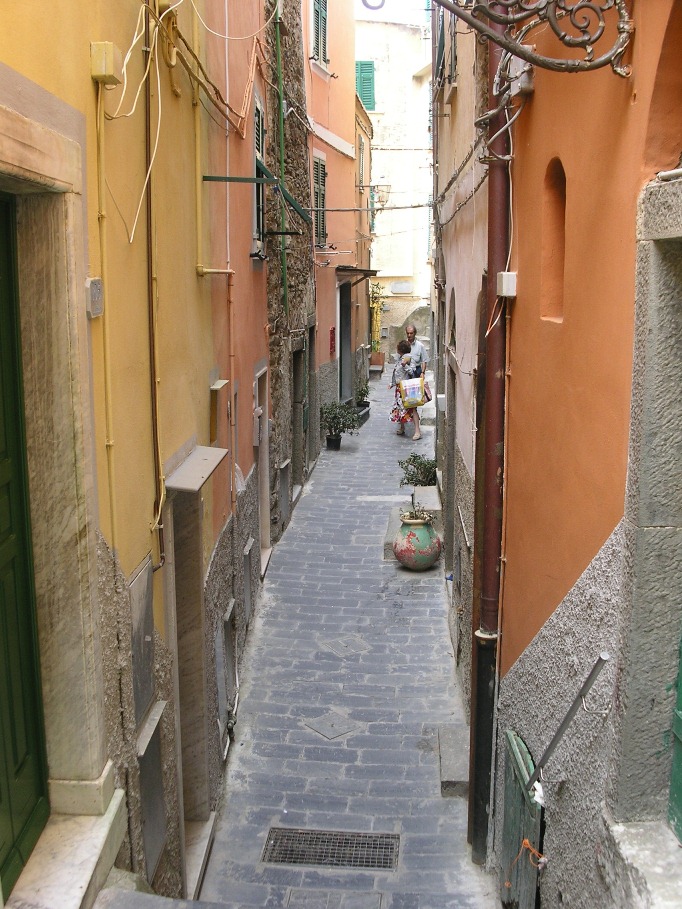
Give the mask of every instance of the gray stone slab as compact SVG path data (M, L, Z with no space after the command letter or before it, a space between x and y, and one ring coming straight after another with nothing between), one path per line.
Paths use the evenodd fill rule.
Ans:
M367 652L372 647L358 635L345 635L327 640L322 645L330 650L340 656L344 656L356 653Z
M171 899L159 896L127 890L109 888L101 891L94 905L94 909L224 909L224 904Z
M286 909L381 909L381 893L364 893L329 891L301 890L291 890Z
M467 797L469 781L469 727L463 724L449 724L438 726L438 738L440 762L441 795Z
M305 725L312 729L324 737L330 740L337 738L346 734L355 729L360 728L359 724L334 711L329 712L320 717L305 721Z

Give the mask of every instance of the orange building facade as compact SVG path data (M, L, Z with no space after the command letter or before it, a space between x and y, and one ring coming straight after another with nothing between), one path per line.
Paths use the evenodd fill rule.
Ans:
M462 162L495 99L486 93L488 61L448 9L434 11L436 111L439 172L434 194L440 243L436 270L444 368L439 380L447 398L447 415L439 431L443 448L447 559L454 572L452 628L474 727L481 724L476 690L482 636L494 646L494 747L489 783L490 823L483 843L483 859L498 864L502 902L512 900L518 882L509 867L520 849L519 832L510 822L514 804L510 732L527 748L531 765L537 765L557 730L562 733L547 764L535 849L547 858L546 868L532 871L544 905L636 906L638 887L651 894L677 892L681 806L678 680L682 612L680 608L680 484L679 327L680 276L682 72L675 57L682 35L682 11L677 3L630 4L632 37L623 59L630 75L616 75L610 67L582 73L553 72L535 65L513 89L508 106L509 165L486 154L491 133L480 139L481 152ZM499 475L496 628L483 628L482 581L487 419L491 387L500 377L504 384L503 436L494 454L504 456ZM509 212L504 259L490 265L491 194L501 196ZM585 706L564 729L561 722L602 653L609 653ZM529 33L522 41L546 56L568 57L548 28ZM502 329L503 368L493 377L486 370L486 334ZM615 11L595 52L596 58L616 41ZM645 859L645 843L654 841L661 861L658 878ZM491 180L496 167L505 171L509 192ZM480 758L484 747L472 729L472 740Z
M305 72L310 132L310 177L313 194L315 279L317 308L317 358L320 404L337 400L353 401L357 377L367 378L369 364L368 303L365 295L363 327L359 328L356 281L367 278L368 260L367 231L358 227L356 196L358 173L354 53L354 18L351 4L320 3L305 0L303 7L303 38L308 58Z

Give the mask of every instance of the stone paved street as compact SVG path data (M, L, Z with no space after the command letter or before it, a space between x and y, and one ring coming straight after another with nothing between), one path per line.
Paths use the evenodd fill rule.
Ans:
M406 500L410 490L400 489L398 460L413 451L432 455L433 427L425 425L421 442L397 436L387 417L391 400L386 369L383 379L371 382L371 417L357 436L344 435L340 452L323 451L284 536L273 552L260 603L253 619L242 673L238 722L229 755L226 790L200 899L233 907L285 907L307 909L492 909L497 906L495 881L471 863L466 842L466 801L440 795L438 726L457 723L465 748L466 732L446 621L446 590L441 567L414 574L383 558L383 545L390 510ZM337 869L319 866L263 863L261 857L271 827L400 834L399 858L396 870Z

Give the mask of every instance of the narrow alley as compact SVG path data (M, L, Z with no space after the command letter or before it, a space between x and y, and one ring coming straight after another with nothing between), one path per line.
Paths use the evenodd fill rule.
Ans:
M323 451L286 533L274 551L250 633L240 685L239 717L229 755L224 799L200 899L231 907L314 907L320 909L490 909L497 904L494 880L471 863L466 840L466 799L442 796L439 769L439 727L450 726L461 749L466 749L468 732L456 683L446 615L446 590L441 565L422 573L408 571L382 557L390 509L406 501L412 489L400 486L399 460L413 451L431 454L434 428L426 425L421 443L397 435L387 418L391 400L386 373L371 383L371 418L356 436L344 436L340 452ZM262 858L271 828L398 835L397 867L375 869L265 863Z

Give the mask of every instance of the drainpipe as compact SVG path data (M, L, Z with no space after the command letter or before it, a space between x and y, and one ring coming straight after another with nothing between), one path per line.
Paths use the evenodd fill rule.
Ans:
M165 563L165 548L163 526L161 518L165 497L161 461L158 403L158 382L155 305L157 285L156 262L152 200L152 183L151 176L146 191L147 294L148 320L148 335L150 366L150 385L153 457L155 482L154 522L151 529L158 532L159 562L153 565L153 571L160 569ZM145 172L149 173L151 162L151 68L150 74L145 81ZM147 55L151 57L150 32L150 15L146 9L144 43ZM151 5L152 0L147 0L147 8Z
M493 758L498 622L504 456L505 363L505 318L501 308L505 303L496 295L497 273L505 270L508 255L509 219L508 164L491 156L489 163L488 190L488 268L486 322L486 389L484 423L483 515L482 522L481 587L478 629L474 632L475 704L472 711L470 811L473 861L482 865L486 860ZM489 147L491 151L503 156L508 154L508 134L503 130L506 120L503 109L490 120L489 128L491 136L502 131ZM488 81L490 106L494 103L495 77L503 50L496 44L488 42ZM503 26L491 22L491 27L501 35L505 31Z
M106 199L106 178L104 88L102 82L97 83L97 167L98 189L98 225L99 231L100 265L104 304L102 319L103 366L104 378L105 444L107 469L110 528L110 539L112 554L116 557L118 540L117 528L115 457L113 431L113 407L109 299L109 280Z
M285 185L284 104L281 42L281 23L280 0L277 0L277 11L275 21L276 54L278 97L279 145L279 173L281 186ZM280 202L281 213L280 218L280 228L282 232L280 253L281 261L282 287L282 302L288 325L288 290L287 269L286 236L284 232L286 228L286 215L282 196Z

